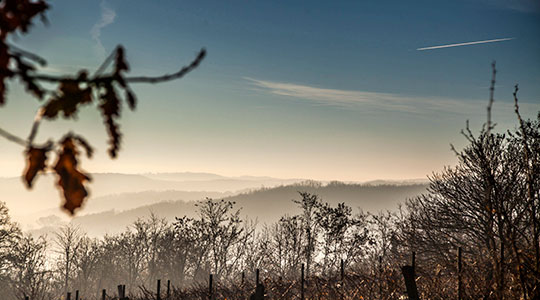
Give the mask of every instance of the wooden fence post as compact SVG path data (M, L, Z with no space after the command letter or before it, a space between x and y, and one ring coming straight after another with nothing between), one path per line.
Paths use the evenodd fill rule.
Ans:
M242 271L241 278L241 284L244 285L245 277L245 273L246 272Z
M340 276L342 282L344 279L344 263L343 259L341 259L340 268Z
M304 268L305 268L303 263L302 262L301 269L301 300L303 300L305 299L304 284L305 280L304 275Z
M29 296L25 296L25 300L29 300Z
M256 272L256 286L259 285L260 281L260 276L259 278L260 272L260 271L257 267Z
M79 300L79 290L76 290L75 296L75 300Z
M345 292L344 285L344 261L345 260L341 259L340 264L340 275L341 287L340 298L343 300L344 296L344 290Z
M383 298L382 293L382 275L383 271L382 260L382 256L379 256L379 278L378 282L379 288L379 299L381 299Z
M210 274L209 277L209 300L213 300L213 274Z
M167 280L167 287L166 294L167 300L170 298L170 280Z
M106 298L106 289L103 289L102 292L102 300L105 300Z
M122 285L118 285L117 287L118 291L118 298L121 299L123 298L123 290Z
M460 246L458 249L458 253L457 257L458 261L457 267L458 283L457 290L458 296L458 300L462 300L462 249Z
M417 287L415 279L415 275L414 268L411 266L403 266L402 269L402 274L403 274L407 292L409 300L418 300L420 299L418 293Z
M157 281L157 300L161 300L161 281L159 278Z
M71 293L69 292L67 292L67 295L66 300L71 300Z

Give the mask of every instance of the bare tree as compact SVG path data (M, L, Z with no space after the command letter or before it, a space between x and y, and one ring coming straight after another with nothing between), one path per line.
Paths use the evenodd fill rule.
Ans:
M55 250L58 256L58 261L57 259L59 273L61 274L63 283L64 293L68 292L70 287L70 274L74 274L76 265L75 265L78 253L81 246L84 236L80 229L72 224L68 224L60 228L55 234L55 239L54 241L56 248Z
M23 236L12 250L10 260L11 294L17 299L23 299L27 295L30 299L43 300L48 298L52 289L52 273L47 267L47 253L46 255L47 245L43 237L36 239L30 236Z
M352 214L352 209L343 203L339 203L336 207L332 207L327 203L325 203L316 210L316 219L322 235L321 241L322 249L321 273L326 274L331 271L335 271L339 270L340 264L342 258L345 266L359 259L362 254L366 252L364 246L371 241L369 232L367 226L367 215L361 212L355 215Z
M267 244L265 248L267 249L266 257L264 257L265 267L273 273L286 279L291 279L298 278L300 267L305 257L306 234L302 223L302 219L298 216L292 216L284 215L277 223L273 224L265 229Z
M316 218L316 213L317 209L321 206L322 202L320 198L316 195L305 192L298 192L302 198L301 200L293 200L302 210L301 218L302 222L303 229L305 233L306 238L304 251L306 267L306 276L309 276L313 262L313 258L316 250L317 242L317 237L319 229Z

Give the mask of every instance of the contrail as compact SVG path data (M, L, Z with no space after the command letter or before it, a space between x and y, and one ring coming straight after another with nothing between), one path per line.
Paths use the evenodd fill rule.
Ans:
M415 49L420 51L427 50L437 49L444 48L455 47L471 45L487 43L498 42L516 39L514 38L502 38L500 39L496 39L479 41L460 43L443 45L427 47L426 47Z

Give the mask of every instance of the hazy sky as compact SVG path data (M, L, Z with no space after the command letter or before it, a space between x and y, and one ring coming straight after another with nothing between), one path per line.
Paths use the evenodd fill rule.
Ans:
M70 129L86 136L98 151L95 159L82 161L82 168L92 172L120 172L201 171L232 175L261 175L320 179L355 180L419 178L456 162L448 144L463 146L465 141L459 133L468 118L476 130L485 119L492 59L499 69L493 118L501 131L516 126L511 104L513 84L520 83L523 114L532 118L540 109L540 6L538 1L480 0L428 1L177 1L122 0L86 1L51 1L52 9L48 12L49 26L37 24L30 33L13 42L48 58L49 66L42 71L52 73L73 72L81 68L95 69L117 43L125 46L133 74L155 75L174 71L191 60L202 46L207 48L208 56L199 68L184 79L163 84L134 86L140 103L136 112L124 111L121 125L124 135L123 148L115 161L106 156L106 132L98 113L87 107L77 121L45 122L39 136L41 140L60 136ZM11 84L7 106L0 107L0 127L25 137L39 103L30 97L16 84ZM20 175L25 165L21 147L0 139L0 176ZM506 40L425 50L416 49L496 39Z

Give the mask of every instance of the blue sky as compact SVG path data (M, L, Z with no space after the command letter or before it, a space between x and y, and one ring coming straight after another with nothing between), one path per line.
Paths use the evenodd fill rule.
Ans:
M50 1L49 26L37 24L30 33L13 42L46 57L50 64L42 71L52 73L72 73L81 68L95 69L116 44L124 44L134 75L169 73L190 61L201 47L206 47L208 55L201 67L182 80L156 85L134 85L140 102L136 112L125 111L121 122L124 133L123 149L117 160L110 161L106 155L106 133L99 116L87 107L76 122L51 122L44 124L39 138L58 137L70 129L85 135L99 151L93 160L82 162L88 171L113 172L206 171L230 175L262 175L319 179L354 180L419 178L456 162L448 144L463 146L465 141L459 133L468 118L475 130L484 122L492 60L497 60L498 75L494 118L500 131L516 126L511 104L513 85L519 82L523 113L532 118L540 109L540 4L536 1L471 0L437 1L147 1L130 0L77 1ZM0 109L0 127L25 137L39 103L27 96L20 87L12 84L7 106ZM5 141L0 143L0 176L19 175L23 168L22 149ZM422 51L417 48L500 38L514 38L507 41Z

